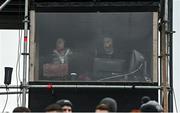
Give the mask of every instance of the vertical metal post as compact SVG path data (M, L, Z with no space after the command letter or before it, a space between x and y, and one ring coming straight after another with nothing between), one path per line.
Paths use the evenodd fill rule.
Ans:
M159 84L162 88L162 39L163 35L162 37L163 33L162 34L163 30L163 25L161 24L163 24L162 20L163 22L164 10L164 6L165 8L164 4L166 4L164 2L166 1L162 0L160 2L160 7L161 5L160 9L161 7L160 12L160 20L159 27L160 35L160 39L159 37L160 43L159 42L160 46L160 58L159 56L160 60L160 64L159 68L160 66L159 71L159 75L160 73L159 80L160 78L159 82L161 82ZM163 93L161 89L160 92L160 103L163 103Z
M161 54L161 77L162 75L161 86L163 87L162 91L162 95L161 95L163 98L163 104L164 112L168 112L168 44L167 35L166 31L168 30L168 0L164 0L163 4L160 5L163 5L161 21L161 46L160 50Z
M173 0L168 0L168 19L169 23L168 26L169 36L168 34L169 38L169 55L170 53L169 60L169 77L170 81L169 79L170 84L169 99L169 112L173 112L173 33L172 35L173 31Z
M24 20L24 45L23 60L23 79L22 86L23 84L22 95L22 106L26 106L26 91L27 77L27 59L28 55L27 51L28 45L28 22L29 24L28 17L28 0L25 0L25 13L24 17L25 15Z

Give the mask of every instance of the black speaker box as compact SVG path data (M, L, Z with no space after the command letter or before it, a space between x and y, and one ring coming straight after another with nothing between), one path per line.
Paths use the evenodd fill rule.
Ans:
M12 73L13 69L12 67L5 67L5 71L4 84L8 85L11 84Z

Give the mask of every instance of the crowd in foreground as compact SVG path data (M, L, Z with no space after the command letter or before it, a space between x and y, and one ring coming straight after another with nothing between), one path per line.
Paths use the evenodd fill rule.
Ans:
M73 106L71 101L66 99L62 99L60 100L59 100L55 103L48 105L44 110L44 112L49 113L55 113L59 112L64 113L72 113L73 111ZM139 109L138 110L132 111L130 112L137 112L135 113L142 112L163 112L163 108L162 107L159 103L154 100L151 100L150 97L146 96L145 96L143 97L142 97L141 101L141 105ZM108 97L104 98L103 98L96 107L94 111L96 112L94 113L102 113L117 112L118 106L117 108L117 103L115 99ZM22 112L27 113L25 112L30 112L32 111L28 108L24 107L16 107L13 111L13 113L16 112Z

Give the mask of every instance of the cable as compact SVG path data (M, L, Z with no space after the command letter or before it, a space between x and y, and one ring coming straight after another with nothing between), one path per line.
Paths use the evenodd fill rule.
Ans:
M135 73L141 69L143 65L144 64L140 64L140 66L135 70L131 72L124 74L113 73L111 74L116 76L108 77L104 78L97 81L101 81L114 78L127 76L130 75L134 74Z
M18 38L19 36L18 49L18 54L19 58L18 56L19 60L19 68L18 72L19 74L18 75L20 83L22 80L20 78L20 65L21 67L20 62L21 54L22 42L21 44L23 33L21 29L21 24L22 22L21 17L22 15L21 14L22 10L20 5L19 8L19 32L18 36L19 34ZM22 4L22 0L19 0L19 4Z
M20 73L21 61L20 63L21 59L21 49L22 45L21 47L22 43L21 45L22 37L22 32L21 27L22 23L21 25L22 21L21 19L22 15L21 16L22 9L20 5L19 5L18 10L18 25L19 29L18 34L18 47L17 54L18 52L17 56L16 71L16 76L17 86L19 86L19 82L23 81L20 79ZM17 105L18 107L20 103L21 105L20 101L21 103L21 94L17 94ZM22 4L22 1L20 0L18 0L18 4L21 4ZM19 90L20 89L17 89L17 93Z
M18 87L19 86L19 82L20 78L19 78L20 64L20 51L19 53L20 49L20 48L21 43L20 45L21 41L20 33L21 34L19 29L18 36L18 46L17 55L16 68L16 81L17 87ZM19 105L18 102L19 103L17 99L17 105L18 107ZM17 92L18 92L18 89L19 88L17 88ZM17 98L18 98L18 94L17 94Z
M7 105L7 102L8 102L8 91L10 90L8 88L6 88L6 91L7 91L7 97L6 97L6 102L5 102L4 108L3 108L2 113L4 113L5 110ZM6 86L7 87L7 86Z
M21 30L19 30L18 35L18 47L17 54L18 52L17 56L16 69L16 76L17 88L19 85L20 80L21 82L20 77L20 59L21 53L20 55L21 51L20 53L21 49L21 38L22 40L21 34ZM17 98L17 107L18 106L19 106L18 102L19 103ZM17 97L18 99L18 95L17 93ZM18 93L18 88L17 91Z
M22 43L21 45L22 37L22 30L19 30L19 38L18 51L18 76L19 82L23 82L22 81L20 78L20 68L21 64L20 61L21 55L21 51Z
M21 105L21 93L20 93L17 98L17 101L20 103L17 103Z
M174 100L176 111L176 113L178 113L177 101L176 100L175 91L173 90L172 89L173 93Z
M21 44L22 36L22 32L19 28L18 37L18 49L17 54L18 52L17 56L16 69L16 76L17 86L19 86L19 82L21 82L20 75L20 65L21 51ZM19 106L19 100L18 97L19 99L19 94L17 94L17 106ZM19 91L17 88L17 93Z
M7 0L1 5L0 6L0 12L8 3L12 0Z

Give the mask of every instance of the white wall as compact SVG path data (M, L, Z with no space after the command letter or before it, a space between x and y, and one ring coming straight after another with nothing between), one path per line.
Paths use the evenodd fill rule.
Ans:
M18 31L16 30L0 30L0 85L3 85L4 83L4 67L13 67L12 80L12 85L16 85L16 64L17 56L18 40ZM5 111L9 111L11 112L17 105L17 95L11 95L13 94L9 95L7 106L5 110ZM7 97L6 95L0 95L0 111L1 113L5 104L5 101ZM1 89L0 88L0 92L4 92L7 90ZM8 91L16 91L18 90L12 89Z

